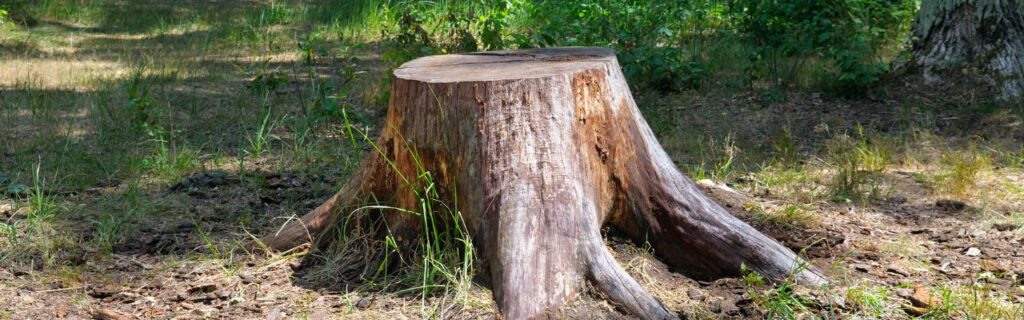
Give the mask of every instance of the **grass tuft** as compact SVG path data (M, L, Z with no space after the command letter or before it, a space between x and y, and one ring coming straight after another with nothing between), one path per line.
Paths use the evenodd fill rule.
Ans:
M837 135L828 145L828 162L834 171L830 187L833 201L839 202L864 201L881 198L887 191L884 176L889 165L891 152L886 143L878 138L869 137L864 131L863 127L858 124L855 138L845 134Z

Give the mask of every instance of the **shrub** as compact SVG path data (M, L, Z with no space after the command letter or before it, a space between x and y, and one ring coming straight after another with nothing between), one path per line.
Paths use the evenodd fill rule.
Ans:
M695 7L695 3L668 1L642 1L628 2L604 0L596 1L573 0L569 1L543 1L526 7L527 15L535 27L528 33L517 38L520 47L567 46L604 46L616 49L625 74L631 83L663 90L680 90L700 87L708 75L708 68L699 55L687 48L688 39L684 29L706 16L707 7ZM695 28L703 27L699 22Z
M818 60L823 66L819 71L822 85L831 92L840 95L850 95L862 92L874 86L880 75L888 71L888 65L882 60L884 51L900 41L898 35L907 28L914 11L914 1L902 0L852 0L830 1L800 0L730 0L729 5L730 15L735 17L737 31L751 46L749 57L755 69L751 71L752 80L767 78L773 86L791 86L812 60Z

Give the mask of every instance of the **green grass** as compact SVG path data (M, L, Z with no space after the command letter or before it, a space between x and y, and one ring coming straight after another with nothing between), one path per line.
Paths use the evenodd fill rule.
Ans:
M794 319L805 316L809 311L810 302L804 297L794 291L795 284L788 278L779 283L768 285L764 279L757 273L745 268L747 266L741 266L742 280L754 302L766 312L766 318L773 319ZM794 270L794 274L800 271Z
M900 302L895 300L895 296L889 288L867 285L854 285L849 287L845 288L845 297L854 310L860 315L877 318L888 318L897 317L899 314L894 306Z
M855 138L845 134L836 135L828 147L829 156L828 163L834 170L830 187L833 201L841 202L862 201L881 198L886 195L887 190L885 175L891 160L891 152L886 141L880 139L867 136L862 126L857 125Z
M759 207L755 207L751 210L755 219L763 223L779 227L796 228L812 228L818 225L820 221L820 217L812 210L799 205L786 205L780 209L776 209L769 212Z
M709 179L722 182L729 181L734 174L737 157L740 150L731 135L727 135L719 144L715 139L711 139L707 146L698 146L700 163L689 166L688 174L692 179L697 180Z
M268 106L264 115L259 125L254 133L246 134L246 138L249 147L246 151L250 157L260 157L269 147L271 142L280 138L272 133L283 119L270 120L272 113L272 109Z

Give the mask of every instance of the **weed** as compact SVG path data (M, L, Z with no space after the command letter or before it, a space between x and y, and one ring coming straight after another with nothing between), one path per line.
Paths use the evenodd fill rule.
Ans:
M732 135L727 135L720 147L716 145L715 141L711 140L708 149L704 147L700 148L701 161L700 164L692 166L689 171L690 177L695 180L710 179L717 181L727 181L733 173L736 157L739 152ZM709 168L705 166L708 160L714 164Z
M151 83L147 79L146 73L147 69L146 64L138 64L131 72L124 86L124 90L128 97L128 108L131 112L133 118L138 126L145 128L152 124L152 109L155 103L155 99L150 94Z
M158 177L168 179L176 177L181 174L192 170L199 166L199 157L196 152L186 149L180 149L176 148L169 141L166 131L159 127L155 127L150 132L151 139L150 141L153 145L152 153L141 161L142 168L147 170Z
M791 167L767 166L753 174L749 184L751 192L755 194L764 194L769 193L789 198L797 201L801 203L810 203L819 200L823 194L827 193L815 171L811 167L802 165L796 165Z
M45 191L42 186L44 182L40 172L41 170L41 165L37 165L33 175L33 185L30 192L30 201L32 208L26 219L35 227L42 222L46 222L53 218L57 212L58 208L54 201L53 197Z
M745 265L741 265L742 281L756 304L767 311L766 318L773 319L796 319L802 314L809 312L807 306L811 304L792 290L794 285L790 278L762 291L757 288L766 286L765 280L759 275L751 270Z
M797 164L798 156L797 152L798 148L797 144L788 125L784 126L772 136L773 162L785 167L791 167Z
M831 186L832 200L839 202L849 202L853 200L867 200L880 198L886 192L883 179L889 163L891 153L885 143L869 138L864 132L863 127L858 125L856 139L844 134L835 137L828 146L830 165L834 171Z
M133 212L129 212L124 216L111 212L98 219L93 219L92 222L95 226L95 230L93 238L93 242L97 244L104 252L112 252L114 246L122 239L123 233L129 221L125 217L136 214Z
M952 151L943 154L941 164L942 162L943 169L941 173L933 177L932 182L935 189L942 191L955 196L965 196L974 190L977 183L977 177L979 173L990 168L991 162L987 156L977 151Z
M874 287L857 285L849 287L845 289L845 297L859 313L864 314L870 317L879 318L890 318L894 316L891 310L887 310L892 306L892 295L887 288L881 287Z
M267 108L267 110L262 118L260 125L257 129L254 134L246 134L246 139L250 148L246 152L253 157L259 157L269 146L270 141L274 139L280 139L272 133L276 128L282 119L270 121L272 108Z
M989 285L981 284L958 286L939 286L931 289L932 295L939 302L929 308L925 317L931 319L951 319L955 318L976 319L1018 319L1024 315L1024 306L1014 302L1007 292L996 290Z
M0 222L0 231L7 240L10 245L18 245L19 239L19 232L18 230L21 225L21 220L9 220L5 222ZM0 259L1 262L4 259Z
M249 82L248 88L259 93L268 93L275 92L289 83L288 75L275 66L271 66L271 60L267 59L257 65L246 70L246 73L253 77Z
M212 241L207 232L202 229L198 222L193 221L197 234L207 250L208 250L213 259L217 261L222 272L226 277L231 277L237 274L243 266L235 254L234 250L226 250L222 247Z

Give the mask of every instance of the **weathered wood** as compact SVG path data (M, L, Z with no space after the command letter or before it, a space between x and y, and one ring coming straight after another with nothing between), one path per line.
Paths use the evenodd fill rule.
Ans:
M611 255L599 232L607 224L622 230L638 242L650 241L658 257L701 278L737 275L743 262L770 279L780 280L792 275L804 283L821 284L826 280L812 268L805 268L795 254L725 211L701 192L692 181L680 173L659 144L637 108L612 50L600 48L557 48L424 57L407 63L395 71L387 122L377 143L382 152L368 158L352 180L324 205L262 240L274 249L285 250L308 240L308 236L336 221L369 193L401 207L415 207L417 199L400 180L417 175L419 165L431 172L438 183L459 190L445 194L459 208L476 245L490 267L495 297L502 314L509 319L535 318L557 308L582 289L586 279L632 313L649 320L677 317L626 273ZM391 231L406 239L416 238L417 227L401 228L419 221L397 215L388 218Z

